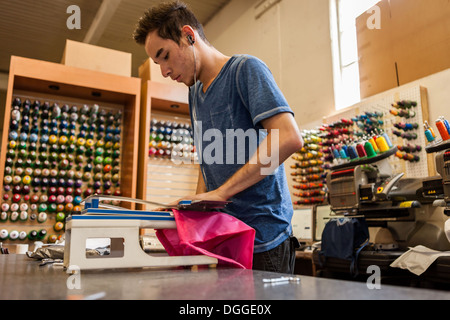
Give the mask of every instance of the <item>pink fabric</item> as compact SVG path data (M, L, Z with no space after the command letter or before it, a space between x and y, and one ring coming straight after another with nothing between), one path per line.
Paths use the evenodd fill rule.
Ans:
M156 235L170 256L191 255L197 255L201 254L217 258L218 260L218 265L247 269L252 269L255 230L233 216L219 212L201 212L173 210L176 223L178 229L161 229L156 231Z

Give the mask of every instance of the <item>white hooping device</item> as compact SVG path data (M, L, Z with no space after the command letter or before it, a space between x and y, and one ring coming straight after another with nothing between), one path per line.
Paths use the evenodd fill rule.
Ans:
M217 264L217 259L203 255L183 256L170 256L166 253L146 253L140 245L139 232L141 228L162 229L176 229L176 224L172 211L142 211L130 210L112 205L99 203L102 201L120 201L167 206L159 203L124 197L93 195L84 200L85 209L78 215L73 215L66 220L64 259L64 265L68 273L79 270L146 267L167 267ZM222 208L229 202L205 201L181 201L176 208L181 209L203 211ZM89 255L86 250L87 239L103 239L110 238L110 255Z

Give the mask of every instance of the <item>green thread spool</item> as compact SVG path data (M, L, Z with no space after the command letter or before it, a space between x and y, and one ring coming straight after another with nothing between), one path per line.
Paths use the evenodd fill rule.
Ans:
M377 155L376 151L374 150L373 146L370 142L366 142L364 146L364 148L366 152L368 158L371 158Z

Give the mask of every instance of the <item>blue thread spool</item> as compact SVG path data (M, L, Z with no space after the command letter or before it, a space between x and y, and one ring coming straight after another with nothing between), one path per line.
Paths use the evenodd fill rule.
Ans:
M339 152L342 159L347 159L348 157L347 153L346 152L342 147Z
M425 131L425 135L427 139L428 142L433 142L435 139L435 137L434 137L432 132L431 131L427 126L427 122L426 124L424 124Z
M335 159L339 159L340 157L339 151L333 146L332 149L333 155Z
M353 145L348 147L348 153L351 160L354 160L359 158L359 157L357 153L356 149Z
M435 138L433 136L430 130L428 129L426 130L425 131L425 135L428 141L429 142L435 141L434 140Z
M442 121L443 121L446 128L450 135L450 125L448 121L442 117Z
M382 135L386 141L390 149L391 147L392 149L393 145L389 137L385 131Z
M341 149L343 149L348 158L349 152L348 154L348 149L347 145L341 145Z

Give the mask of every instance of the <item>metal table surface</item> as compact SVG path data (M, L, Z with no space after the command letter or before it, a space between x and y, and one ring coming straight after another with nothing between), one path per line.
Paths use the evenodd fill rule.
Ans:
M193 270L189 269L152 269L148 268L134 269L118 269L81 271L76 280L61 267L49 265L39 266L40 262L18 254L0 255L0 299L13 300L44 300L55 299L60 300L85 299L136 300L299 300L303 299L312 300L330 299L335 300L347 299L370 300L428 299L443 300L450 299L450 292L413 288L382 285L380 289L369 289L366 283L336 280L300 275L300 283L267 284L261 280L269 278L278 278L285 275L276 273L250 270L213 268ZM76 284L81 285L77 290Z

